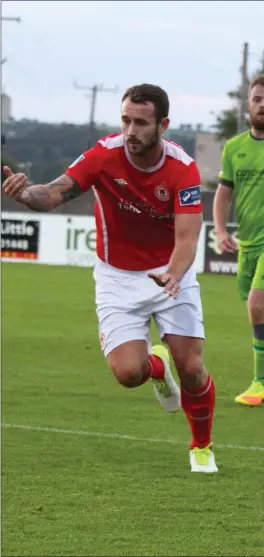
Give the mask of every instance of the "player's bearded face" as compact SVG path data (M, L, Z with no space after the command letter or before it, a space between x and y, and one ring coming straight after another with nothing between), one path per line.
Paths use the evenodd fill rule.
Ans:
M134 155L143 157L142 156L146 155L149 151L156 147L160 140L159 126L158 128L157 124L154 130L145 130L140 133L140 130L137 135L125 137L126 142L129 152Z
M251 124L256 130L260 131L264 131L264 85L256 85L252 90L250 94L249 103L249 108L250 114Z
M140 104L133 103L130 99L126 99L122 106L122 129L127 147L131 155L140 157L144 157L150 151L156 147L160 141L163 130L162 125L157 123L155 109L152 103Z

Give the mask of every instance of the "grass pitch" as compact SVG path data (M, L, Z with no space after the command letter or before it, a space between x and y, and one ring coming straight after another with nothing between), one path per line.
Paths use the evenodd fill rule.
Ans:
M188 443L190 435L184 414L168 415L158 406L149 383L135 390L126 390L116 383L107 367L99 346L94 301L92 271L88 269L5 263L2 267L2 443L2 556L9 556L237 556L264 556L263 502L264 422L264 407L254 409L235 406L234 399L236 394L247 387L252 377L251 333L247 320L245 306L239 300L234 276L200 276L207 340L205 347L205 363L215 379L217 395L214 429L215 454L220 471L214 475L190 474L188 459Z

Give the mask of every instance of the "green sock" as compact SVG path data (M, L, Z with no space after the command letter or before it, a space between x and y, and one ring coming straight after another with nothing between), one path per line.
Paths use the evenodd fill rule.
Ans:
M264 385L264 340L260 340L253 337L253 346L254 368L254 377Z

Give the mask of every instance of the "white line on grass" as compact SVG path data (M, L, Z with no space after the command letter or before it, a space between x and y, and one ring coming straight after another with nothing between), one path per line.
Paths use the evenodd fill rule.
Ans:
M46 432L50 433L69 434L79 436L84 436L101 438L125 440L138 442L153 443L167 444L178 445L187 445L188 443L180 440L174 439L152 438L145 438L115 433L107 433L95 432L83 430L73 430L56 428L37 426L26 425L18 424L10 424L4 423L0 425L5 428L19 429L24 430ZM252 446L245 446L230 444L215 444L215 447L222 449L226 449L250 451L264 451L264 447Z

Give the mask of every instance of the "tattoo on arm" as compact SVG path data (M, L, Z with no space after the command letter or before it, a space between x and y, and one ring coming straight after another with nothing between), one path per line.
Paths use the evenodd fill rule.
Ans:
M85 193L83 191L78 184L74 181L73 182L72 187L70 190L62 191L61 194L63 202L64 203L65 203L78 197L83 193Z
M31 210L39 212L44 212L50 210L50 198L49 191L44 187L46 186L29 186L25 192L25 203Z
M35 211L42 212L50 211L58 206L76 198L84 192L76 182L70 177L66 175L63 175L47 185L35 185L31 186L26 189L24 202L29 208Z

